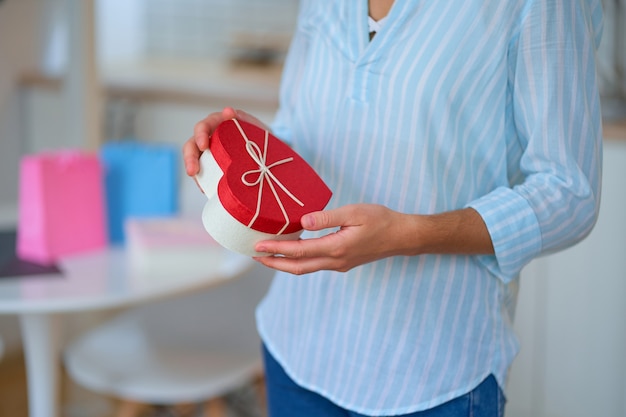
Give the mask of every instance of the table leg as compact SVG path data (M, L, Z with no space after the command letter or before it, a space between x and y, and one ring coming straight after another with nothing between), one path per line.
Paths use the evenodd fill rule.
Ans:
M60 321L57 315L28 313L20 316L20 320L27 376L29 415L33 417L59 417L59 384L60 352L59 347Z

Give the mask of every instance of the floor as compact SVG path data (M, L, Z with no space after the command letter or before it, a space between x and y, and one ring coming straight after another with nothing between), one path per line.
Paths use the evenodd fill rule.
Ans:
M0 416L4 417L21 416L27 416L26 378L23 365L23 357L15 354L10 356L6 356L0 360Z
M22 353L13 353L4 357L0 361L0 417L28 417L26 382L26 376ZM66 375L62 375L62 417L116 417L120 404L116 400L103 397L83 389L72 382ZM243 388L237 392L230 394L223 399L224 409L223 417L266 417L262 399L258 396L263 383ZM195 406L184 406L175 410L171 408L146 407L139 413L137 417L193 417L206 415L201 407Z

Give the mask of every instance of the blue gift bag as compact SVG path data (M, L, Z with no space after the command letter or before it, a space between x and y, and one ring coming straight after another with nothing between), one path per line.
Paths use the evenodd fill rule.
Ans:
M109 236L110 243L115 244L123 243L125 239L124 232L124 223L128 218L155 217L169 216L177 214L178 210L179 190L178 172L179 149L172 145L156 143L131 141L105 143L101 148L100 155L105 171L105 182Z

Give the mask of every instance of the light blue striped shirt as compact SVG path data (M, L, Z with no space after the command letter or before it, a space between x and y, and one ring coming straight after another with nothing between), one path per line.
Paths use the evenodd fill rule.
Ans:
M470 391L492 373L502 387L518 347L511 322L519 271L533 258L574 244L590 232L596 219L600 197L602 137L600 107L596 83L595 51L601 35L602 15L600 0L456 0L436 1L396 0L380 32L369 43L367 1L344 0L302 1L298 25L286 63L281 91L281 104L273 129L313 165L334 192L330 208L358 202L382 204L403 213L435 213L473 206L482 216L493 240L495 256L430 255L387 258L340 273L324 271L299 277L279 273L257 311L258 327L265 344L294 380L344 407L363 414L392 415L427 409Z

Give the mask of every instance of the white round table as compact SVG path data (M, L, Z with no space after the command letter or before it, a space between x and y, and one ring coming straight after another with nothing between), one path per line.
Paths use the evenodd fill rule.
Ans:
M61 316L65 313L75 313L121 307L205 289L241 275L255 265L253 260L218 247L209 255L211 267L207 267L207 258L196 264L182 263L175 268L165 268L146 270L134 267L129 254L123 248L114 247L65 258L58 263L61 273L42 276L12 277L0 279L0 314L19 314L26 365L28 385L29 413L31 417L58 417L60 408L58 398L61 343L60 336Z

